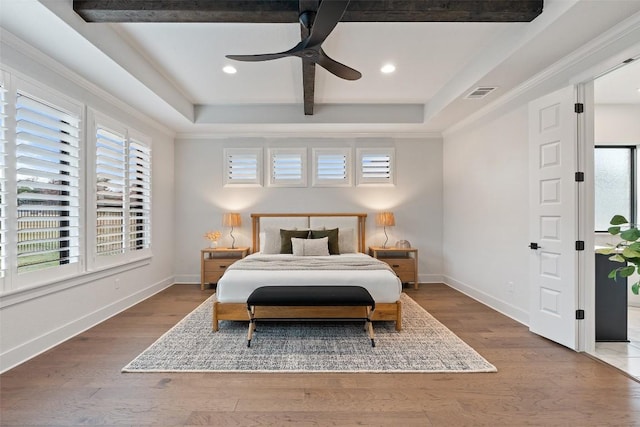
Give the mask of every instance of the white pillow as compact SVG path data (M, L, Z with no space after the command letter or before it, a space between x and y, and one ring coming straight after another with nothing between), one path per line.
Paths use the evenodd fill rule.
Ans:
M340 228L338 235L339 249L340 253L353 253L357 252L356 247L354 233L354 228L345 228L347 229Z
M259 233L260 245L260 252L264 254L279 254L281 248L280 233L279 229L269 228L262 232Z
M292 252L294 256L329 256L328 243L328 237L322 237L324 238L312 239L292 238Z

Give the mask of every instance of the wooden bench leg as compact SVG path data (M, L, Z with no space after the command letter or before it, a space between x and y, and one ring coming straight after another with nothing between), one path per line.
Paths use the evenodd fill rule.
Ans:
M372 347L375 347L374 333L372 321L373 311L374 313L375 309L371 309L368 305L366 308L367 313L367 317L366 322L368 327L369 339L370 337Z
M249 325L247 337L247 347L250 347L252 337L253 333L255 330L255 316L254 318L255 310L255 306L251 307L252 306L247 306L247 310L249 317Z

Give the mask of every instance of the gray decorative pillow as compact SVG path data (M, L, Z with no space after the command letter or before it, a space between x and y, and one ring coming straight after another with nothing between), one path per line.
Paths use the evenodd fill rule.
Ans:
M328 245L328 237L323 237L325 238L311 239L291 238L292 246L292 251L294 256L329 256Z
M338 232L339 248L341 254L348 253L353 253L357 252L356 248L354 232L354 228L345 228L347 229L340 228Z
M300 238L304 239L308 238L309 234L309 230L288 230L280 229L280 254L292 254L292 249L291 238Z
M335 229L319 230L311 230L310 239L316 239L326 237L328 237L328 247L330 255L336 255L340 254L339 242L338 235L338 230L336 227Z

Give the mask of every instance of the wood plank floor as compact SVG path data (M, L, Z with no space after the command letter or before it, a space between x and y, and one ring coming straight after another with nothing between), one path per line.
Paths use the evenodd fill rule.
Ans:
M406 288L406 292L498 368L498 373L444 374L299 374L172 373L122 374L120 369L211 294L212 290L200 291L199 285L176 285L32 360L0 376L0 424L4 426L141 425L170 426L197 425L232 426L323 426L346 425L407 426L518 426L523 425L558 426L640 426L640 384L611 367L530 333L527 328L444 285L422 285L418 291Z

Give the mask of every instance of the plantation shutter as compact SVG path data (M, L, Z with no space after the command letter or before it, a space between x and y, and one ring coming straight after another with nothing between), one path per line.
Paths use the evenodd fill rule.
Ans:
M294 148L290 149L270 149L270 180L269 185L274 186L291 187L306 186L306 148Z
M79 263L79 135L80 117L44 103L19 92L16 101L16 163L17 193L17 250L18 274L67 264Z
M394 184L394 172L393 168L394 162L394 151L391 147L390 149L358 149L359 166L358 177L358 185L367 184Z
M125 248L124 237L126 169L126 141L124 135L98 126L96 134L96 254L100 256L113 255L123 253Z
M261 149L225 149L225 174L224 179L225 185L261 185Z
M132 139L129 145L129 246L130 250L138 250L150 248L151 236L151 150L146 144Z
M4 278L6 273L6 256L7 244L6 240L7 226L7 209L6 200L7 196L6 181L6 147L7 143L6 136L7 132L6 123L6 102L7 96L6 85L0 73L0 279Z
M347 149L316 149L314 152L314 185L319 186L340 186L351 185L350 166L350 151Z

